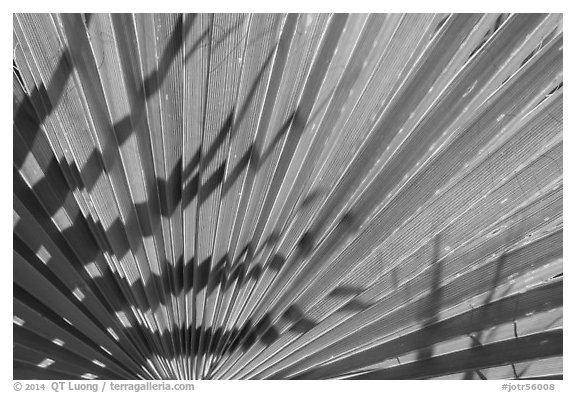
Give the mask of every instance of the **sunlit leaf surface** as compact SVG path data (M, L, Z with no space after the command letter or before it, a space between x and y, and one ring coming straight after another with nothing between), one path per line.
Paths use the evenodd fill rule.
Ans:
M13 22L13 252L14 378L69 379L81 378L310 379L340 378L405 379L437 378L482 379L562 378L563 202L563 44L561 15L511 14L274 15L15 14Z

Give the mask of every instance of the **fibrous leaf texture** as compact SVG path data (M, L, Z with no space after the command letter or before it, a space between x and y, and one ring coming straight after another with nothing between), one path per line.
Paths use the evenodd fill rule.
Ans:
M13 21L13 252L14 378L187 379L423 379L562 378L563 197L563 48L562 15L544 14L15 14Z

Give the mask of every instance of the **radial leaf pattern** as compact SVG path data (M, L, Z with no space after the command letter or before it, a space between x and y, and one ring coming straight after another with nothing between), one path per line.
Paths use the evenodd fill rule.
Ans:
M563 64L562 15L524 14L349 14L199 14L14 14L13 131L13 252L14 378L70 379L83 378L281 379L562 378L563 251Z

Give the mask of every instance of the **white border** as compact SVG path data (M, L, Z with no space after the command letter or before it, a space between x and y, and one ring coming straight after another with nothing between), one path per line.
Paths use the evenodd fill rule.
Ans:
M3 5L2 23L0 28L4 30L2 42L2 96L3 120L7 127L5 131L8 140L1 142L1 179L11 183L12 172L8 172L12 153L12 135L9 131L9 113L12 107L11 93L12 87L12 78L7 68L12 63L8 57L12 52L12 12L47 12L52 11L77 12L88 9L97 12L175 12L182 11L207 12L454 12L555 12L564 14L564 41L569 43L564 51L565 70L576 69L574 62L574 50L573 13L568 1L547 0L543 2L483 0L477 3L464 0L408 1L385 1L355 0L347 2L300 0L291 0L286 2L254 0L234 1L180 1L169 4L165 1L147 2L99 0L93 3L65 1L18 1ZM266 391L273 389L281 392L296 389L320 389L339 392L354 389L428 390L480 392L501 391L502 381L463 381L459 382L437 381L432 385L417 381L314 381L300 382L272 381L263 383L230 381L215 382L197 381L194 390L227 391L235 390ZM564 119L565 127L564 140L565 146L564 167L565 177L564 186L565 198L564 223L565 239L573 239L565 242L564 266L568 283L565 287L564 331L572 331L574 318L570 300L575 297L572 285L574 252L573 244L576 238L573 226L574 211L570 202L576 200L573 184L574 156L574 106L571 72L563 77L565 84L564 97L565 107L573 109L566 111ZM5 186L6 192L2 193L1 228L2 249L7 269L2 275L0 288L3 298L1 325L2 339L0 348L1 354L2 391L13 391L12 370L12 254L8 245L12 239L9 226L12 221L9 206L13 204ZM571 372L574 365L572 353L568 348L576 348L573 336L565 333L564 381L555 381L557 391L574 391L574 378Z

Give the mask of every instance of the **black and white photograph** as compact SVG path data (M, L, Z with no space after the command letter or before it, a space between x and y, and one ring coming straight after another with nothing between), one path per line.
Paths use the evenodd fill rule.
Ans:
M304 13L219 12L215 13L54 13L16 12L12 14L13 168L12 359L6 366L7 391L108 391L209 390L192 382L208 380L500 380L484 391L564 391L563 340L563 13L320 12ZM370 389L387 389L383 381ZM87 2L75 9L91 9Z

